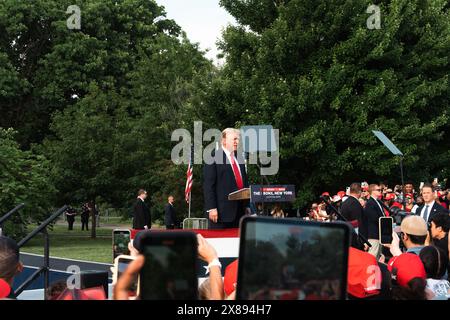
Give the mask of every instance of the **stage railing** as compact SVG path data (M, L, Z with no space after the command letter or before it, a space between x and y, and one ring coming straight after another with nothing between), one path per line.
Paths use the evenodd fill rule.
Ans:
M204 218L187 218L183 220L183 229L208 229L208 219Z
M0 218L0 236L2 235L3 231L3 223L16 212L21 209L21 208L25 206L25 205L26 204L22 203L18 205L10 211Z
M39 233L42 233L44 237L44 265L35 272L21 284L19 288L14 292L14 296L16 297L22 293L28 286L42 274L44 275L44 300L46 300L48 285L49 287L49 272L50 268L49 263L49 248L50 244L49 241L49 237L47 229L48 225L58 218L61 214L67 210L68 206L64 206L59 209L43 222L34 230L24 238L18 243L19 248L25 245L25 244Z

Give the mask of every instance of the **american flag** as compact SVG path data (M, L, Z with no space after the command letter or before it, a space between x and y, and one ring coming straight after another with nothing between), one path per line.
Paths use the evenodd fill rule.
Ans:
M185 199L188 204L189 202L189 200L193 182L193 171L192 160L193 156L192 153L192 149L189 158L189 162L187 172L187 177L185 191Z

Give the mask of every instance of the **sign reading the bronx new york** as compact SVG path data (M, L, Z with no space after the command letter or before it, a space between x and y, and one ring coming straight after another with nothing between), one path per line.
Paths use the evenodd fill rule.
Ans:
M250 185L250 191L251 202L257 203L258 202L291 202L295 200L295 185Z

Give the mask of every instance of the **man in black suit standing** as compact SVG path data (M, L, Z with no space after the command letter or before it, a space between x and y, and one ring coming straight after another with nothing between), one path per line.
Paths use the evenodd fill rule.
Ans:
M370 198L368 200L365 208L363 214L361 221L361 226L358 231L367 239L371 245L368 252L373 255L378 260L382 251L382 247L379 241L379 218L386 216L383 209L378 199L382 193L380 186L376 184L370 184L369 187Z
M359 199L361 195L361 183L352 183L350 186L350 194L348 198L342 203L341 208L341 213L346 220L351 223L354 228L358 228L361 219L363 215L363 208L360 204Z
M176 212L173 203L174 205L174 198L171 194L168 198L168 202L165 207L165 223L166 229L175 229L177 225L177 223Z
M416 215L418 215L424 219L428 223L430 223L434 217L438 214L448 214L447 210L435 201L435 196L432 185L426 182L422 188L422 196L425 203L418 207L416 211Z
M151 229L151 217L150 210L145 201L147 197L147 192L141 188L138 192L138 196L136 201L133 207L133 229Z
M240 133L238 129L227 128L222 133L222 146L212 154L214 161L210 164L206 163L203 168L203 180L204 208L207 213L208 223L209 229L216 229L235 228L239 227L239 220L244 215L246 201L232 201L228 200L228 195L232 192L248 187L248 181L244 162L241 156L236 154L240 138Z

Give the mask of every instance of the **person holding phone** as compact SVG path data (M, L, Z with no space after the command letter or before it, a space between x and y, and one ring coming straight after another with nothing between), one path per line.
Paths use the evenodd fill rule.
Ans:
M201 235L197 235L197 247L198 257L202 260L208 263L207 270L208 268L209 280L208 291L207 295L209 300L224 300L224 286L221 273L221 265L218 259L217 253L214 247L205 239ZM114 285L113 296L114 300L128 300L130 289L135 281L136 278L140 273L145 264L145 258L142 252L143 248L140 242L143 239L139 239L135 244L139 254L135 255L133 260L123 272L117 280L115 287ZM140 238L150 235L146 232L142 232L139 238Z
M400 248L400 239L407 250L406 253L412 253L418 255L423 247L425 246L425 242L428 234L428 230L427 225L421 217L412 215L404 218L401 224L400 229L400 238L395 231L392 234L392 243L384 246L389 248L391 253L394 257L402 254L402 250Z
M150 210L145 201L147 197L147 192L143 189L138 190L138 196L133 207L133 229L139 229L137 230L147 229L151 229L151 215Z

